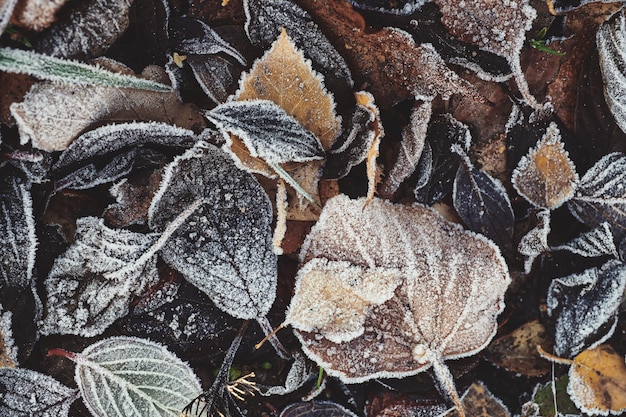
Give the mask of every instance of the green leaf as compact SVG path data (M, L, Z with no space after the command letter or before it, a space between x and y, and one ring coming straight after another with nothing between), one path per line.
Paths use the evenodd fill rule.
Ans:
M33 52L7 48L0 48L0 71L27 74L39 78L51 81L73 83L83 85L98 85L125 88L131 88L161 92L167 92L172 90L170 86L150 80L116 73L101 68L76 61L65 60Z

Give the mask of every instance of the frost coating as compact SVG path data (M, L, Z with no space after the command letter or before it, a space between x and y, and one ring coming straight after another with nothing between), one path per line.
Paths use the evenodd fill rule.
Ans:
M555 322L555 343L554 350L556 355L570 358L576 355L586 348L594 347L606 340L613 334L617 321L616 315L626 287L626 266L619 261L613 260L606 263L600 268L593 268L580 273L553 280L549 287L547 300L548 314Z
M559 129L553 121L548 127L545 134L535 147L530 150L528 154L521 159L513 173L511 182L517 192L533 205L540 208L555 209L573 197L574 193L579 182L579 178L574 165L564 148Z
M224 311L238 318L255 318L264 316L269 310L275 297L277 274L277 258L273 251L271 227L272 215L271 204L268 197L255 179L249 174L238 169L225 153L211 145L202 143L177 158L166 168L161 185L152 202L149 212L149 224L151 229L158 231L163 230L168 222L179 215L192 200L201 199L202 204L172 236L160 251L163 259L180 272L190 282L204 292Z
M0 414L4 417L21 417L26 416L49 417L67 417L71 404L79 397L79 391L65 386L50 376L26 369L14 368L0 368L0 387L3 393L0 397Z
M271 101L265 100L247 100L222 104L210 111L205 112L205 116L225 132L233 133L243 141L253 157L258 157L270 164L275 164L289 162L302 162L323 159L324 151L319 140L310 131L306 130L291 116L287 112Z
M47 294L46 314L40 330L42 334L75 334L89 337L99 334L117 319L127 314L130 300L134 296L139 296L149 285L153 285L159 280L154 251L150 254L149 248L157 241L158 235L154 234L147 235L123 230L114 230L105 226L103 220L93 217L77 219L77 229L75 241L66 252L57 258L49 275L45 282Z
M600 226L590 231L582 233L574 239L561 245L549 248L552 250L566 250L579 255L587 257L596 257L606 255L610 255L616 258L619 258L617 247L615 246L614 237L608 222L603 222Z
M11 177L7 176L0 179L0 238L3 248L0 252L0 288L11 286L22 288L30 286L33 277L37 240L35 233L35 224L32 209L32 201L29 186L16 176Z
M4 312L1 304L0 306L0 367L11 367L18 366L18 354L17 347L13 338L12 323L12 312L8 311Z
M437 362L440 368L443 359L469 356L483 349L495 334L496 326L495 318L503 309L503 295L510 281L505 261L494 244L482 236L464 230L457 225L445 221L433 211L422 206L402 206L375 199L363 209L364 199L351 200L343 195L328 201L318 221L302 246L301 257L305 270L310 262L318 263L322 258L332 265L344 263L361 268L369 273L400 271L401 282L389 300L378 299L366 312L362 335L340 343L335 343L315 331L310 332L297 329L297 334L306 353L332 375L350 383L356 383L379 377L399 377L417 374ZM308 295L303 299L296 292L291 306L305 302ZM438 376L445 372L438 368ZM423 354L417 355L418 346Z
M551 250L548 244L548 236L550 232L550 210L543 210L536 213L537 221L537 225L523 236L518 246L518 251L525 256L524 269L525 273L529 274L535 259L540 255Z
M591 227L595 227L605 221L610 224L616 234L626 229L626 186L626 155L617 152L606 155L590 168L580 181L574 197L568 203L569 210L579 221Z
M626 132L626 81L624 69L624 62L626 59L626 17L624 9L614 15L607 21L600 26L596 35L596 39L598 50L600 67L604 83L604 93L607 104L616 122L622 131Z
M114 337L97 342L91 345L73 359L76 363L75 379L80 389L83 400L94 416L121 417L179 417L181 410L202 392L199 380L190 367L163 346L147 340L128 337Z

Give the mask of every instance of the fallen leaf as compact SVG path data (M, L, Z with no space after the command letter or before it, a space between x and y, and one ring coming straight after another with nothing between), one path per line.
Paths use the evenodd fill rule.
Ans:
M453 204L458 214L470 230L484 235L496 243L505 254L511 255L513 251L512 241L515 220L513 210L505 188L500 181L494 178L484 171L475 168L466 153L458 145L455 149L461 155L461 164L458 168L453 187Z
M612 414L617 415L626 410L626 364L623 356L619 354L609 345L601 345L595 348L583 351L575 357L569 372L569 383L567 389L575 405L588 415L605 415Z
M614 237L608 222L604 222L597 227L587 232L583 232L569 242L556 246L550 248L550 250L565 250L578 255L586 257L595 257L609 255L619 259L618 251L614 241Z
M58 57L80 59L85 60L103 55L117 40L124 32L129 24L130 7L135 0L90 0L76 5L71 12L63 20L58 22L43 33L36 43L34 49L39 52Z
M58 352L76 363L75 379L81 391L82 398L89 411L95 416L120 417L145 417L149 415L164 417L172 417L179 416L182 409L202 392L198 378L187 364L159 344L143 339L127 337L113 337L101 340L89 346L81 353Z
M299 417L303 416L312 417L355 417L357 415L338 404L328 401L312 401L308 402L301 402L290 405L283 409L279 417Z
M505 2L492 2L488 0L476 1L434 0L439 7L442 14L441 21L450 33L464 42L476 45L485 50L506 58L510 66L522 96L531 107L541 109L542 105L531 95L520 64L520 53L526 39L526 33L531 27L536 15L535 9L530 5L528 0L513 0ZM489 78L489 74L482 74L482 76Z
M475 382L468 388L461 398L464 410L468 416L475 417L510 417L511 415L502 402L496 397L481 383ZM442 415L441 417L458 417L459 415L457 411L453 409Z
M48 27L56 21L56 12L67 3L67 0L26 0L17 2L11 21L14 25L36 31L40 31Z
M547 0L548 6L551 14L563 14L571 11L590 3L596 3L600 0ZM601 0L603 3L618 2L621 0Z
M17 347L13 338L13 333L12 329L13 325L13 314L9 311L3 311L3 307L0 303L0 368L14 368L18 366L18 360ZM1 411L1 404L0 409Z
M536 258L542 254L549 252L550 248L548 242L548 236L551 230L550 223L550 210L541 210L536 213L536 225L531 229L522 237L518 246L519 253L525 257L524 266L524 270L526 274L530 273L533 264Z
M268 196L251 174L238 169L227 154L211 145L200 143L166 167L161 185L152 202L149 212L149 225L152 230L162 232L184 212L188 209L190 202L199 201L200 205L164 244L159 253L167 263L182 274L188 281L207 294L216 305L224 311L236 317L245 319L260 318L266 315L274 301L277 282L277 260L273 250L271 229L272 209Z
M341 195L328 201L317 224L313 228L301 250L302 267L298 274L295 293L284 322L293 326L306 354L324 368L329 375L338 377L346 383L359 383L375 378L415 375L433 366L441 386L458 402L451 375L443 363L445 359L469 356L483 349L495 333L497 316L503 307L503 295L510 281L506 265L495 245L484 237L463 230L457 225L447 222L427 207L394 205L376 198L363 208L364 199L353 200Z
M556 355L568 358L572 358L586 348L594 347L608 339L613 333L617 324L617 314L626 286L626 265L616 260L607 261L602 267L592 268L578 274L573 274L566 277L554 279L549 286L547 299L548 315L554 322L555 327L554 344L554 351Z
M388 109L398 102L417 97L421 99L430 98L439 95L445 99L456 93L468 96L480 101L486 100L472 86L447 67L432 45L428 44L417 45L410 34L396 28L387 27L373 33L366 33L363 19L348 3L338 0L320 2L313 0L300 0L299 2L315 19L347 61L355 76L356 85L366 85L375 98L378 105L384 110Z
M11 368L0 368L0 384L3 394L0 398L0 413L6 417L36 416L45 417L65 417L69 415L70 406L80 395L78 390L69 388L50 376L29 369Z
M0 288L4 290L8 287L29 288L33 279L33 272L38 241L35 232L35 221L33 213L32 198L30 192L30 185L15 175L10 175L5 171L0 178L0 240L3 244L4 249L0 253Z
M626 217L624 213L626 209L626 189L622 186L626 178L626 155L616 152L604 156L587 171L578 184L575 195L568 203L569 210L579 221L591 227L596 227L605 221L609 223L615 236L620 239L626 229Z
M540 208L555 209L573 197L578 185L579 178L574 165L564 148L564 144L561 140L560 132L555 123L550 123L543 138L539 141L535 148L531 149L527 155L521 159L513 173L511 182L517 192L533 205Z
M15 7L17 3L17 0L6 0L0 4L0 33L4 33L10 20Z
M34 147L48 151L57 151L66 149L75 138L96 124L102 124L109 121L133 121L146 120L166 123L185 128L196 128L204 125L204 121L193 105L180 102L174 92L158 92L100 86L82 87L43 82L34 85L26 96L23 102L11 104L11 112L18 124L22 144L32 140ZM58 123L59 118L63 118L64 123Z
M381 184L380 195L388 198L393 196L402 182L414 172L420 159L424 146L427 133L428 124L430 121L432 113L432 101L426 101L415 105L411 113L409 124L402 130L402 139L397 159L395 163L385 178L384 182Z
M537 414L534 416L557 416L557 413L567 416L576 415L580 415L580 411L571 400L567 392L567 387L569 383L569 377L567 374L544 384L537 384L533 390L531 402L523 408L531 409L536 407ZM532 417L534 414L528 414L527 417Z
M541 357L537 351L536 346L540 345L548 350L552 350L552 343L544 326L537 320L533 320L520 326L508 335L502 336L491 342L487 349L487 356L488 360L497 365L503 367L509 371L532 377L545 375L551 372L551 366Z
M148 210L155 193L159 188L163 173L159 170L155 170L144 183L132 183L125 179L112 186L109 190L112 197L116 199L116 202L108 206L103 215L104 220L113 227L118 228L126 227L136 224L142 225L147 224L148 218Z

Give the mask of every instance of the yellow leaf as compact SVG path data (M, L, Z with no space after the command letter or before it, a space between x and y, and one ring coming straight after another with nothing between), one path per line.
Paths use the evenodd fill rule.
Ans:
M340 121L335 112L335 104L333 98L326 90L319 75L312 70L310 63L291 41L283 28L281 35L268 52L254 64L249 74L244 77L235 100L265 99L272 101L278 105L297 120L301 125L312 132L320 141L325 150L329 149L340 132Z
M609 345L601 345L593 349L586 350L575 357L569 373L570 381L568 387L568 392L576 406L586 413L591 415L596 414L606 415L610 414L619 414L626 410L626 364L624 358L620 355Z

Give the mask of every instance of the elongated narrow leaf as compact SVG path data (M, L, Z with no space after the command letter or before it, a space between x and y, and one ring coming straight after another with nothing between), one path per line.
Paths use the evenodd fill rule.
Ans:
M127 313L131 297L140 295L148 285L155 283L158 279L156 256L148 251L158 238L157 234L145 235L128 231L111 229L105 226L102 220L94 217L78 218L76 239L67 251L57 259L45 283L47 292L47 309L41 330L44 335L56 333L81 335L87 337L98 335L116 320Z
M504 186L499 181L483 171L475 168L467 156L463 153L462 163L457 171L453 189L453 204L460 217L470 229L486 236L492 240L506 253L511 253L514 222L514 215L512 207Z
M290 162L302 162L323 159L324 151L319 140L309 131L305 129L291 116L287 112L271 101L265 100L248 100L246 101L229 102L218 106L212 110L205 113L206 117L226 132L234 134L244 142L253 157L259 157L271 164Z
M586 348L597 346L613 334L617 321L617 312L626 287L626 265L618 261L614 260L606 263L600 268L589 269L579 274L575 274L562 278L555 279L549 287L547 300L548 314L555 322L555 355L572 358Z
M23 417L27 416L40 417L68 417L70 405L79 397L79 390L70 389L51 377L28 369L12 368L0 368L0 414L4 417Z
M30 186L16 176L8 176L5 170L0 179L0 240L2 247L0 251L0 289L9 286L27 288L32 281L37 241L35 233L35 223L32 210L32 202L30 192Z
M159 231L172 219L185 209L188 202L200 198L203 203L173 235L160 251L165 261L182 273L186 279L207 294L218 307L238 318L254 318L263 316L269 311L275 296L277 273L277 258L273 251L271 230L272 210L268 196L251 174L238 169L228 155L211 145L201 143L178 158L167 167L161 186L154 198L149 211L149 224L151 229Z
M164 347L148 340L126 337L112 337L98 342L88 347L80 354L69 356L76 362L75 379L80 388L83 400L92 414L97 417L180 417L181 410L202 392L198 379L189 366Z
M112 72L99 67L90 65L75 61L66 60L32 52L7 48L0 48L0 70L8 72L22 73L46 80L83 85L97 85L124 88L131 88L161 92L171 91L171 87L155 81Z
M612 153L605 156L590 168L580 181L575 195L568 203L569 210L578 220L591 227L595 227L606 221L610 224L615 234L621 237L626 229L626 186L626 155L621 153Z

